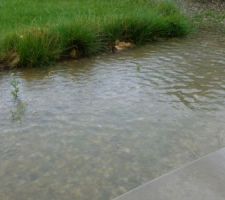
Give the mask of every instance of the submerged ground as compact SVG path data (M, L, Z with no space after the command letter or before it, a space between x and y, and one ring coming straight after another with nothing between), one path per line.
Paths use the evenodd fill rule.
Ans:
M31 199L36 200L62 200L88 200L108 200L186 163L225 146L225 115L224 111L225 103L225 62L224 51L225 41L221 34L203 32L194 38L176 39L157 43L141 48L112 55L92 58L42 69L23 69L15 71L15 78L20 82L19 101L14 101L11 91L11 72L1 72L0 78L0 199L17 200Z

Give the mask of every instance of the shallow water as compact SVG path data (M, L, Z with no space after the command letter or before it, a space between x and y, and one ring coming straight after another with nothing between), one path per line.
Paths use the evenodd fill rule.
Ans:
M11 94L11 72L1 72L0 77L0 199L15 200L72 200L109 200L143 183L148 181L199 157L225 146L225 37L220 34L204 34L193 38L177 39L161 42L113 55L103 56L71 63L64 63L57 66L41 69L26 69L15 72L16 78L20 83L19 100L14 101Z

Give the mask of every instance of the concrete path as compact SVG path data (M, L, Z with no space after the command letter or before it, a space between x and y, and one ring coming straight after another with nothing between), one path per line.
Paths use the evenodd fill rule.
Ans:
M170 173L160 177L133 190L115 199L116 200L225 200L225 148L216 152L204 157Z

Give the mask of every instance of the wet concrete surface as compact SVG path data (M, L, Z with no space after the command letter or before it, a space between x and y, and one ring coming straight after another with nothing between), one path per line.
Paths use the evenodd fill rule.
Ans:
M225 147L223 149L204 157L185 166L181 168L152 181L141 186L115 199L116 200L224 200L225 198Z

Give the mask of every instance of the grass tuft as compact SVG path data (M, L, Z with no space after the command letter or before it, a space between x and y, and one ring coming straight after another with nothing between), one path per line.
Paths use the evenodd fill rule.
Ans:
M97 54L102 48L102 44L100 38L94 29L89 26L88 24L83 24L76 23L72 24L62 25L55 29L55 32L58 33L60 39L61 45L61 50L62 56L66 56L67 57L72 50L76 50L79 54L78 57L85 57Z
M26 31L16 34L11 35L6 38L3 44L6 54L10 54L12 52L16 52L19 56L18 66L28 66L33 67L39 65L46 65L58 59L60 55L60 46L59 39L58 35L54 33L47 29L32 28Z

